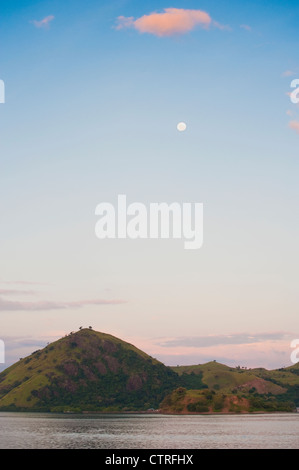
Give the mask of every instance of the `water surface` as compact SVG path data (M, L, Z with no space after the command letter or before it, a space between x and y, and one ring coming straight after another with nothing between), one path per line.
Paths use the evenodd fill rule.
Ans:
M93 449L212 449L251 449L282 448L286 449L299 448L299 414L225 415L199 415L177 416L136 414L132 415L69 414L23 413L17 413L1 412L0 417L0 449L12 448L39 449L45 448L80 449L84 448Z

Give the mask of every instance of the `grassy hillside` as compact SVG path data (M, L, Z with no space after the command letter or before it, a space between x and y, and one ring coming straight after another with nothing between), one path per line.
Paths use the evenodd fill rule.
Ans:
M210 362L202 365L192 366L187 366L173 367L172 369L180 375L187 373L202 374L202 380L209 388L217 390L218 389L230 389L234 387L238 386L244 383L249 382L256 377L249 372L241 370L238 373L237 370L217 362Z
M288 367L269 371L265 369L253 369L253 372L259 377L278 386L283 387L285 391L284 395L278 396L278 399L287 399L293 401L299 408L299 364Z
M299 407L299 364L287 368L269 371L261 368L257 369L246 369L229 367L225 365L215 362L210 362L202 365L172 367L173 370L180 375L189 374L200 374L204 385L207 385L209 389L216 391L221 391L224 393L250 393L259 396L274 395L278 401L282 402L287 401L292 401Z
M152 407L156 408L167 393L178 385L178 378L177 374L158 361L132 345L112 336L87 329L84 329L57 341L21 360L0 374L0 409L13 409L60 410L70 409L115 410L145 409Z
M213 390L187 390L184 388L178 388L170 394L165 397L161 404L161 409L162 413L175 414L214 413L238 413L261 412L290 412L294 411L294 404L286 402L280 402L274 397L259 396L259 397L253 395L240 393L235 394L229 393L216 392Z

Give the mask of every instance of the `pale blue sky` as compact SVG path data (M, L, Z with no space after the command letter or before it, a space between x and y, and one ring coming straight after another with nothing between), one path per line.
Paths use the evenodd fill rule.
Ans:
M0 273L0 335L12 346L14 338L29 354L32 343L51 340L82 325L119 336L170 363L204 362L210 358L234 362L240 359L244 365L282 366L290 360L289 339L299 337L298 302L298 134L289 127L289 121L299 121L299 108L289 101L290 81L299 77L298 50L298 2L284 1L202 1L149 2L125 1L2 1L0 25L0 78L6 83L6 104L0 106L0 214L1 218ZM94 234L96 204L105 201L115 203L119 194L127 194L129 202L204 202L204 247L197 252L183 250L181 240L99 241ZM184 34L159 37L130 28L116 29L118 16L138 18L169 7L207 11L212 20L229 28L211 27L208 31L199 27ZM231 348L212 345L208 350L161 346L164 340L225 335L241 339L243 334L263 337L251 346L232 343ZM186 121L188 128L183 134L176 131L176 123ZM18 358L19 351L10 345L10 360ZM51 16L47 27L37 27L40 21ZM103 300L116 303L99 305L89 302ZM18 293L3 290L34 291ZM15 281L40 284L16 284Z

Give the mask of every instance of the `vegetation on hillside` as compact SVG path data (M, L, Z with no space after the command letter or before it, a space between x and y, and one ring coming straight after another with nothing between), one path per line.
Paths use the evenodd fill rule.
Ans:
M275 397L271 396L262 395L255 393L250 394L238 393L234 394L230 393L215 392L214 390L190 390L180 387L165 397L160 406L161 412L171 414L217 413L238 413L261 412L290 412L294 411L294 404L290 402L279 402Z
M100 410L104 411L133 410L152 408L156 408L167 393L178 385L178 375L169 368L131 345L111 336L85 329L70 335L23 359L0 374L0 409L69 410Z

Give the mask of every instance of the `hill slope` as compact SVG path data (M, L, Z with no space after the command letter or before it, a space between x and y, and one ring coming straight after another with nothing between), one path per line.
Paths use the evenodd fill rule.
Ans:
M259 395L274 395L278 401L292 401L299 407L299 364L283 369L274 370L258 369L245 369L229 367L215 361L204 364L189 366L172 367L172 370L176 372L180 376L193 374L195 375L200 374L204 385L207 385L209 389L226 393L247 393Z
M238 413L261 412L294 412L294 407L293 403L287 401L283 402L279 401L273 396L256 396L252 394L236 393L228 393L216 392L213 390L187 390L181 387L177 389L165 397L161 404L160 408L163 413L172 414L218 413Z
M0 409L16 410L64 410L68 409L113 411L138 409L157 408L164 396L178 385L178 375L169 368L132 345L112 336L87 329L83 329L57 341L19 361L0 374Z

